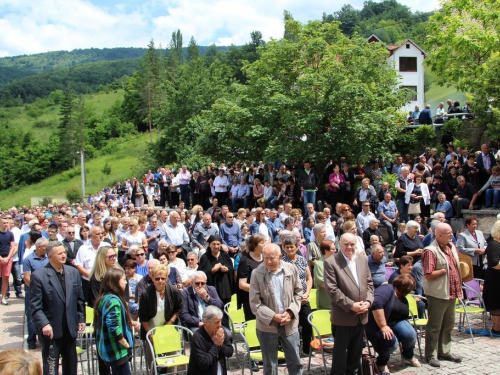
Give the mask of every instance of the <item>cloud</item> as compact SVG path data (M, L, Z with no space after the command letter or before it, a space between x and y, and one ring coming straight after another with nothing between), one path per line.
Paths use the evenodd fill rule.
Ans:
M231 0L146 0L139 2L132 0L1 0L0 5L0 56L28 54L57 50L70 50L78 48L130 47L145 47L152 37L158 45L168 46L173 31L180 29L184 38L184 46L193 35L199 45L207 45L214 43L218 45L243 44L249 41L251 32L257 30L261 31L265 40L282 37L283 31L283 11L288 9L297 20L304 22L321 18L323 12L331 13L342 7L342 2L333 3L326 0L319 0L311 2L300 0ZM438 0L425 1L419 0L400 0L400 3L410 6L412 10L430 11L438 7ZM359 9L363 6L363 0L353 0L348 3Z

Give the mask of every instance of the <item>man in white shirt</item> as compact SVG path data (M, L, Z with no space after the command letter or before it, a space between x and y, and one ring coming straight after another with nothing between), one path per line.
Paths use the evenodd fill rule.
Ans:
M213 184L218 202L222 204L225 204L228 194L227 189L230 184L227 177L224 175L224 171L221 169L219 169L219 175L215 177Z
M98 226L94 226L90 228L89 236L91 241L89 245L84 245L80 247L76 256L74 265L82 276L82 286L84 294L84 298L87 303L88 300L88 293L90 281L90 273L94 265L96 256L99 248L103 246L110 246L109 243L103 242L102 241L104 234L104 229Z
M180 215L176 211L172 211L169 216L170 220L166 223L161 226L160 231L160 238L168 243L168 245L175 245L181 257L186 257L182 252L181 248L184 243L189 244L189 237L186 231L185 226L180 223Z
M292 204L288 203L285 203L283 206L283 210L279 215L279 217L282 223L284 224L285 219L289 217L290 217L290 212L292 209Z
M375 215L371 212L369 200L362 203L362 210L358 215L356 219L356 223L359 237L360 236L362 236L364 231L368 228L372 219L376 219Z

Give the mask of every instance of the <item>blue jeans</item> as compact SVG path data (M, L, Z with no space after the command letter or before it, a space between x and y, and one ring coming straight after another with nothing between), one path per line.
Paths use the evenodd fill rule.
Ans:
M273 207L273 203L277 198L277 196L275 195L271 195L264 201L266 202L266 206L267 208L271 208Z
M242 197L238 198L233 198L231 203L232 203L233 212L237 212L237 205L239 201L243 201L243 207L246 208L247 208L248 204L248 197L244 198L240 198Z
M15 291L16 296L21 296L22 294L22 275L21 273L19 261L13 261L12 264L11 273L13 277L13 283ZM10 292L8 290L7 292L7 296L10 296Z
M413 266L413 268L411 274L414 278L416 283L416 286L415 290L416 294L421 295L423 294L423 267L421 259L419 259Z
M190 199L189 197L190 189L188 184L178 186L180 187L181 200L185 203L185 208L188 209L189 209L190 205Z
M306 218L306 214L308 217L307 205L308 203L312 203L315 208L316 195L316 191L308 191L304 190L303 192L304 210L304 218Z
M278 338L281 342L282 348L285 355L286 364L289 375L301 375L303 367L299 352L300 343L300 339L298 331L289 336L286 336L285 327L280 326L277 333L264 332L257 330L257 334L261 347L263 358L263 375L278 375L277 366Z
M397 203L399 215L399 222L402 223L406 223L408 220L408 211L409 205L405 203L404 197L400 199L398 199L398 205Z
M392 353L396 350L399 341L402 345L402 354L405 359L412 359L414 355L414 349L417 338L415 330L406 320L403 320L391 327L394 334L393 338L389 340L384 339L383 335L380 329L374 330L367 329L367 336L369 340L373 345L374 349L378 354L376 362L378 366L386 366Z
M496 208L500 200L500 190L494 189L487 189L486 192L486 200L485 207L490 208L488 207Z

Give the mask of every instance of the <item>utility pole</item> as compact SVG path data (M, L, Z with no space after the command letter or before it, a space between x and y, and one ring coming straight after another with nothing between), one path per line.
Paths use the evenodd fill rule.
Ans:
M81 162L81 178L82 196L82 204L85 200L85 173L84 154L84 150L82 149L80 150Z

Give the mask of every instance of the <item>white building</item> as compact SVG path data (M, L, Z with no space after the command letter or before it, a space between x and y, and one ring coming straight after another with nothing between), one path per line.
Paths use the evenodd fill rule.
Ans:
M410 39L407 39L401 43L396 45L385 45L390 53L386 61L391 62L400 75L400 82L399 87L409 89L415 92L414 99L401 109L407 112L414 109L417 104L421 110L425 108L424 79L424 68L423 64L426 54L421 48ZM376 35L372 34L368 39L368 43L375 42L382 42Z

